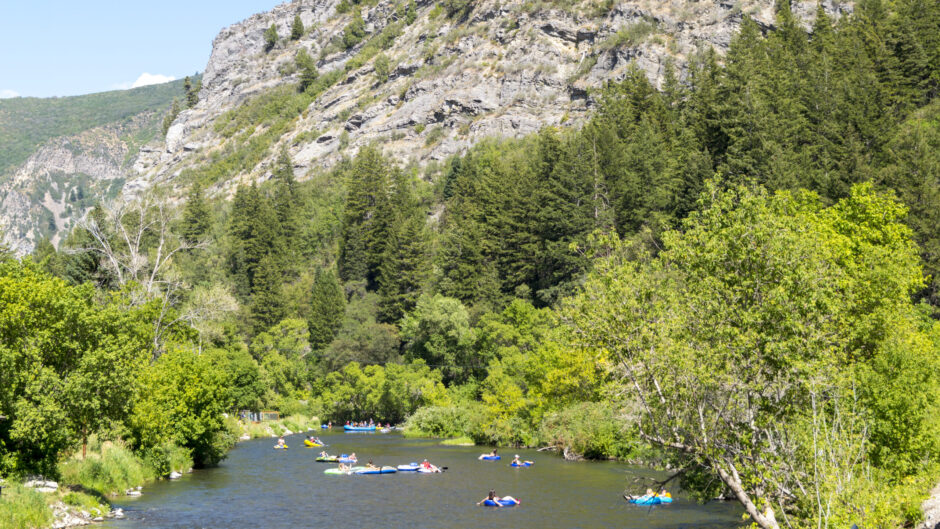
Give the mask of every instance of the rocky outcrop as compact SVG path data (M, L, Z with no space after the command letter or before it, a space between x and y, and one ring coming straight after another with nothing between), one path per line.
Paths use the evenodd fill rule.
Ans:
M940 529L940 483L931 491L930 497L922 503L922 510L924 514L924 520L921 524L917 526L917 529Z
M89 130L90 138L60 138L45 145L9 180L0 183L0 218L7 240L21 253L30 251L41 235L57 240L90 205L70 200L80 189L96 201L113 195L122 186L126 194L166 182L181 197L190 183L178 176L247 145L269 131L265 116L251 115L236 131L223 134L219 123L250 100L280 87L289 94L299 81L294 58L302 48L315 59L319 74L336 80L272 138L266 136L261 159L214 182L210 194L231 195L240 182L267 180L276 154L286 147L301 180L370 144L378 144L390 157L424 164L460 153L486 137L521 137L547 126L569 126L583 122L594 104L593 91L609 81L621 79L635 67L659 85L669 62L680 70L694 51L709 46L723 54L745 13L765 28L772 28L774 0L678 0L666 3L647 0L558 2L479 0L464 15L448 17L435 1L417 0L414 22L405 24L406 0L380 0L373 5L359 4L366 34L362 41L346 50L341 37L355 14L337 12L342 0L294 0L223 29L214 40L197 105L180 113L164 136L138 149L121 140L128 135ZM399 29L382 51L389 64L387 76L376 74L373 39L391 27ZM794 11L808 26L814 16L817 0L792 1ZM263 33L273 23L282 37L273 49L266 52ZM286 38L295 15L300 17L307 30L296 42ZM824 7L837 17L851 8L851 4L824 0Z
M386 81L375 75L374 59L356 60L366 43L344 50L336 44L353 15L337 13L338 0L301 0L281 5L224 29L214 40L198 105L178 115L162 147L143 153L137 164L141 182L170 181L184 169L204 163L214 154L238 147L239 139L221 137L212 125L222 114L273 88L299 82L292 61L301 48L317 59L321 75L341 71L339 80L310 103L259 164L217 184L216 192L231 193L238 182L268 179L273 158L282 145L288 149L300 178L333 164L367 144L377 143L392 157L424 163L459 153L487 136L519 137L551 125L581 123L593 104L591 91L609 80L621 80L631 67L638 67L655 83L661 82L667 61L681 67L693 51L708 45L723 53L745 12L765 27L773 26L773 0L678 2L626 1L605 9L588 0L579 5L545 2L534 8L530 2L486 0L472 3L473 9L463 17L448 18L434 2L418 1L416 21L405 27L384 52L391 65ZM384 0L373 6L361 5L368 39L401 20L403 5ZM287 35L294 16L298 14L309 31L298 41L281 40L272 51L264 51L263 32L274 22L281 36ZM816 7L816 1L794 2L795 12L809 25ZM825 8L837 15L847 8L828 0Z
M87 130L77 135L56 138L47 142L33 154L10 176L0 181L0 222L6 243L19 254L30 253L40 238L48 237L55 245L81 216L97 203L113 198L121 191L135 156L135 147L131 141L135 133L151 125L159 116L148 112L120 124Z

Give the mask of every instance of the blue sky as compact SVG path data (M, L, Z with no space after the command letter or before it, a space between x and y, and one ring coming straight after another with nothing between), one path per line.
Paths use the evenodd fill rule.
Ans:
M135 84L180 78L204 69L210 53L212 40L221 29L256 13L269 10L285 0L110 0L0 0L0 97L27 96L47 97L83 94L130 87Z

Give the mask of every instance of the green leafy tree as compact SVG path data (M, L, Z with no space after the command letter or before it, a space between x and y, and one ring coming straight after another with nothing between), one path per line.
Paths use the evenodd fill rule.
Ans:
M291 28L290 39L295 41L299 39L303 36L305 29L303 24L299 15L295 15L292 24Z
M173 348L141 373L139 392L140 398L135 402L128 421L132 442L139 450L159 446L169 441L190 450L197 466L212 466L225 458L227 451L235 444L235 435L226 426L223 413L231 411L233 402L230 388L226 385L229 380L222 367L214 363L215 355L200 355L183 348Z
M406 316L401 323L402 336L405 341L408 356L414 359L422 359L430 365L441 369L447 382L465 382L471 375L483 373L484 361L474 349L475 333L470 324L469 312L459 300L437 294L433 296L423 295L418 301L414 311Z
M349 49L355 46L363 40L366 35L365 26L365 22L358 10L354 14L350 23L344 28L341 40L344 48Z
M168 130L176 118L182 110L181 105L178 99L174 98L172 105L168 112L164 117L162 124L162 134L165 138Z

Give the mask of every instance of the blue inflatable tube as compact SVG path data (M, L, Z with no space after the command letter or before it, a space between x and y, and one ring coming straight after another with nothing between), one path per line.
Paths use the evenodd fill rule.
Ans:
M511 463L512 468L513 467L528 467L532 465L534 463L530 462L526 461L527 462L515 463L516 462Z
M673 499L668 496L651 496L653 497L648 497L628 499L628 502L639 505L655 505L672 503Z
M490 461L500 460L501 458L502 457L498 455L496 456L484 456L479 459Z
M497 506L509 507L518 505L520 502L512 500L504 500L502 499L497 502L492 500L487 499L483 503L484 506L498 507Z
M374 426L362 426L360 427L348 425L344 425L344 431L361 432L374 432L377 428Z
M398 471L402 471L404 472L409 471L413 471L415 472L419 470L420 466L419 464L413 462L413 463L406 465L398 465L397 468Z
M341 457L336 460L337 463L343 463L347 464L356 463L358 459L344 458Z
M321 424L321 428L324 429L329 429L330 427L326 424Z

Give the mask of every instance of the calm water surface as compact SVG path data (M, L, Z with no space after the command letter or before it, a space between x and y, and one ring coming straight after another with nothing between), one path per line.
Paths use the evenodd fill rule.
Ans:
M353 528L398 527L421 528L549 528L602 527L667 529L690 528L732 528L740 525L740 510L733 504L714 502L704 505L694 504L673 491L678 500L669 506L640 507L627 504L620 494L636 476L650 474L623 464L607 462L567 462L557 456L525 450L505 452L503 461L483 462L476 460L483 447L441 447L436 441L405 439L396 434L345 434L338 431L318 432L331 454L355 452L363 465L370 457L376 464L395 466L428 458L431 462L449 469L441 474L398 473L385 475L349 476L325 475L322 471L335 465L314 462L319 448L304 448L301 435L286 437L290 450L272 450L274 440L266 439L240 443L218 468L197 471L176 481L161 481L145 487L140 498L120 498L116 505L125 509L126 519L105 523L107 529L244 528L310 528L338 526ZM474 505L492 488L523 501L514 508L485 508ZM537 462L532 468L514 469L507 465L515 453Z

